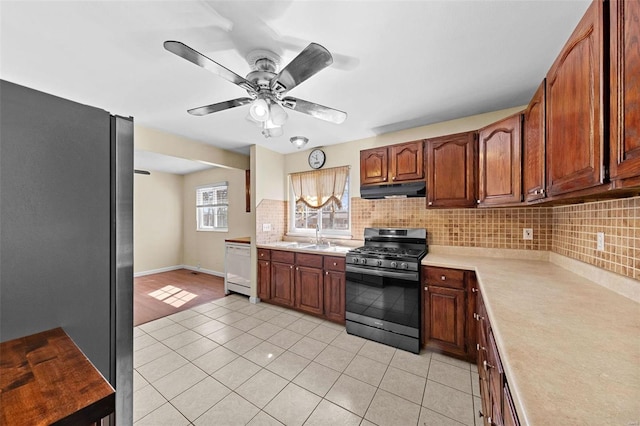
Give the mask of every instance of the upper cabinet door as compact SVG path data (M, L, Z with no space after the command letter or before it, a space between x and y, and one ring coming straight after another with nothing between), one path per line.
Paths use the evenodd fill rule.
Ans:
M426 140L426 152L425 159L427 166L427 208L442 207L474 207L477 202L477 174L476 169L477 145L475 132L469 132L440 137Z
M382 147L360 151L360 175L361 185L374 184L380 184L387 183L388 173L388 152L387 147Z
M523 113L523 169L522 173L523 179L523 190L525 201L533 201L544 198L546 190L545 183L545 151L546 147L545 124L545 82L543 81L536 91L526 110Z
M522 199L521 174L521 123L522 117L519 113L487 126L479 131L479 206L494 206L520 203Z
M603 92L603 2L597 0L592 3L558 56L547 75L547 188L550 196L567 193L596 186L604 181L603 153L604 147Z
M419 180L424 178L423 163L424 165L423 144L423 140L399 144L388 146L389 152L389 172L391 183L407 181Z
M611 179L617 187L635 186L640 185L640 2L634 1L610 0L610 33L611 37L610 64L611 68L610 73L611 86L610 97L610 168Z

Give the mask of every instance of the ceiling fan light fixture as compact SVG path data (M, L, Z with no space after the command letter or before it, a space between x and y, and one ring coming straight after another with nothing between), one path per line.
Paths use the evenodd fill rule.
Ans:
M287 120L288 116L286 112L283 107L276 102L273 102L270 106L270 120L276 125L280 126L284 124Z
M257 98L259 99L254 100L251 105L249 110L251 117L255 120L261 122L266 122L269 118L269 105L267 104L266 100L262 98Z
M308 138L303 136L295 136L290 138L290 142L298 149L300 149L308 143Z

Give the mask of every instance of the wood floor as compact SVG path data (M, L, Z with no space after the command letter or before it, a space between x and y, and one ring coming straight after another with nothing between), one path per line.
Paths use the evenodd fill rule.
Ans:
M134 278L134 327L139 325L216 299L224 297L224 279L210 274L198 273L184 269L143 276Z

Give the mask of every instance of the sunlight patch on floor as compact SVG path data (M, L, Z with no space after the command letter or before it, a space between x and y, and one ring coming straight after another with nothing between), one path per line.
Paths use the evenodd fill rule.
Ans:
M197 295L177 287L171 285L167 285L167 286L147 294L152 297L158 300L168 304L175 307L179 307L193 299L197 297Z

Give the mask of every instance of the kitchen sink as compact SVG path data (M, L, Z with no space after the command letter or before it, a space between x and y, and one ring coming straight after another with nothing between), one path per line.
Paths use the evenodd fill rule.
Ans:
M303 243L298 242L294 242L281 241L273 244L278 247L289 248L297 248L307 250L314 250L328 252L332 252L345 253L350 250L350 247L340 246L325 244Z

